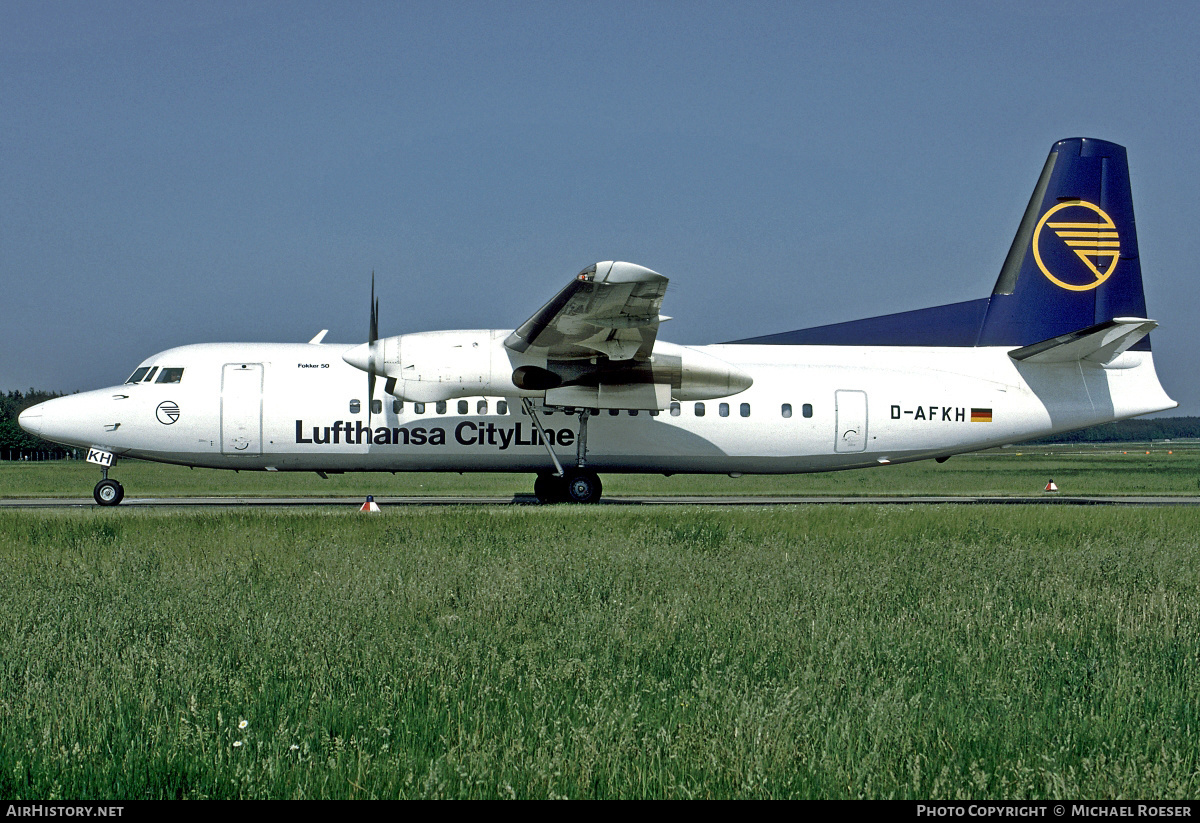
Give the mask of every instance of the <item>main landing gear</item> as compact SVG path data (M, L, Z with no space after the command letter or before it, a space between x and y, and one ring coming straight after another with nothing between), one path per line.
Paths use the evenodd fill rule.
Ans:
M123 486L119 482L108 478L108 471L106 467L103 471L103 477L95 486L93 496L97 503L102 506L116 506L123 500L124 494Z
M540 503L598 503L601 497L602 485L598 474L585 468L588 409L579 409L580 425L577 440L576 466L571 469L564 469L552 447L532 402L525 397L521 403L540 434L555 468L554 472L539 472L534 484L534 492Z
M549 473L540 473L535 481L534 492L540 503L598 503L601 497L602 486L599 476L590 470L567 470L562 477Z

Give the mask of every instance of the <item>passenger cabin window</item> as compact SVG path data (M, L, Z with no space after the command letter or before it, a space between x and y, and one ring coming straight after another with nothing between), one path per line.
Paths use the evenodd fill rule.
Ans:
M149 370L149 367L140 367L135 370L135 372L127 379L126 384L134 384L140 382Z
M703 417L705 414L705 406L703 402L696 402L695 405L695 416L699 417Z
M436 413L441 415L447 413L447 401L437 401L436 406Z
M349 410L351 414L356 414L360 413L361 407L360 400L356 399L352 399L349 404Z
M488 414L488 402L486 399L482 399L477 402L477 414L484 415Z
M371 402L371 410L372 414L382 414L382 400L377 399L373 399Z
M790 403L784 403L781 408L781 413L783 418L790 418L792 415L792 408Z
M681 415L681 406L679 402L672 402L670 405L670 415L677 417Z
M496 404L496 413L499 415L508 415L508 406L507 401L503 400L499 400Z
M414 413L420 415L425 413L425 403L421 402L415 402L413 407Z
M719 406L719 415L722 417L728 417L730 410L728 403L721 403Z
M750 415L750 403L742 403L740 406L740 416L747 419Z
M465 415L469 413L469 405L468 401L464 400L459 400L457 404L457 413L460 415Z
M803 417L807 418L811 418L813 415L813 408L811 404L805 403L802 407L802 413Z
M393 413L398 415L402 413L404 409L404 402L400 400L393 400L392 407Z
M621 410L617 409L610 408L607 413L611 416L618 416Z

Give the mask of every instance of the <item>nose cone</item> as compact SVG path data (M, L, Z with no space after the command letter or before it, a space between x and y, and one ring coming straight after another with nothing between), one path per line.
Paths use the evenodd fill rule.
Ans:
M68 445L86 446L96 443L100 434L106 430L102 423L119 425L120 417L113 405L111 389L64 396L45 401L22 412L17 421L25 431L47 440ZM106 431L116 431L115 425Z
M40 434L43 423L43 411L46 404L42 403L29 408L22 412L18 418L18 422L21 428L35 436Z

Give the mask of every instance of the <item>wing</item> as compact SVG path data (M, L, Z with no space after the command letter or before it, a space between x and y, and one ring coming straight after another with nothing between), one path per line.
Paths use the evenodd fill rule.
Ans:
M523 353L535 349L544 351L547 359L559 361L589 359L602 355L611 361L646 361L652 352L661 318L659 312L669 279L653 271L630 263L608 261L596 264L583 271L536 313L506 338L505 345L514 352Z

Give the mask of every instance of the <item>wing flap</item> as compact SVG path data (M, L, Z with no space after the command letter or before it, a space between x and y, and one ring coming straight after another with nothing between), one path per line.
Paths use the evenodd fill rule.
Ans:
M544 403L551 406L588 407L615 409L661 410L669 406L671 398L671 385L662 383L612 384L601 383L597 386L567 386L547 390Z

